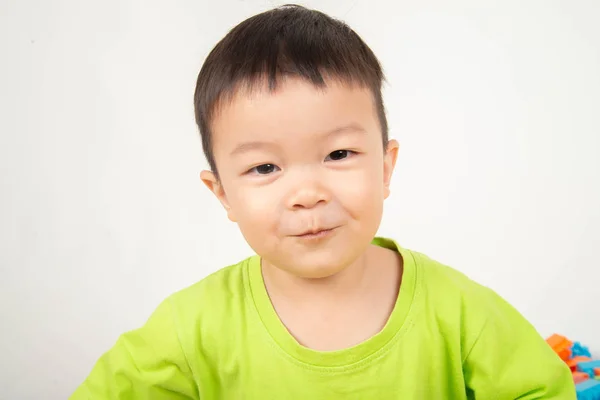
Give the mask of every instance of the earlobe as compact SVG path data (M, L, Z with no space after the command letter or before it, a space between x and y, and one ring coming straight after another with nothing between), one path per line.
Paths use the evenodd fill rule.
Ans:
M231 221L236 222L233 212L229 203L223 187L220 181L217 177L213 171L203 170L200 174L200 178L206 186L215 196L226 210L228 217Z
M396 163L399 147L399 143L395 140L391 139L388 143L384 157L384 194L384 198L387 199L390 194L390 188L391 180Z

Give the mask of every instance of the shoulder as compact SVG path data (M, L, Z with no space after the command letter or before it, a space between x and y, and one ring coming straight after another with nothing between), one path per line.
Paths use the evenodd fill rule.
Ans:
M522 398L526 394L536 398L574 398L574 386L569 368L552 350L530 322L502 297L493 290L472 280L463 273L419 253L409 252L414 255L417 273L421 273L423 293L424 306L436 325L449 346L459 345L466 385L476 398Z
M253 256L236 264L225 267L209 275L200 281L169 296L167 300L170 306L174 328L177 333L182 350L195 368L198 349L217 349L224 343L229 343L222 337L232 334L232 328L241 325L245 319L248 306L249 287L248 280L248 269Z
M208 309L216 309L225 307L243 299L247 280L247 269L252 256L235 264L223 268L207 276L201 280L171 295L168 299L174 309L187 314L192 313L200 313Z
M486 325L491 321L506 321L508 315L513 316L519 314L502 297L493 290L475 281L456 269L431 258L419 252L404 250L404 257L410 256L414 261L419 300L423 313L432 317L442 333L448 337L452 337L456 335L455 339L461 342L461 347L465 350L471 348Z
M494 299L497 295L493 290L471 279L467 275L452 267L442 263L423 254L415 251L405 250L404 252L410 256L414 261L416 273L423 289L427 294L444 300L455 299L463 301L486 302Z

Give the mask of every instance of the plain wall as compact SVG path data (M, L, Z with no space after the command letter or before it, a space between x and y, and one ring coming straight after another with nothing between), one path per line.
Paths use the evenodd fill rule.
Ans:
M0 2L0 399L66 399L121 333L140 326L164 297L252 253L239 233L197 176L205 165L193 116L192 97L197 73L210 48L240 20L279 3L270 1L84 1L4 0ZM389 83L384 92L392 136L401 142L398 165L380 234L396 238L403 246L426 253L496 290L517 307L544 336L558 332L585 343L600 356L600 158L600 1L372 1L304 1L348 22L370 45L383 62Z

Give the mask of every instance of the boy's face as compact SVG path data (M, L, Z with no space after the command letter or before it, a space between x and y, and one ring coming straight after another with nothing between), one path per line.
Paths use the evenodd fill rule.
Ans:
M212 125L214 154L219 173L219 180L209 171L202 171L201 178L223 204L231 220L237 222L247 242L265 262L303 278L321 278L335 274L360 258L376 234L381 221L384 199L389 195L389 185L397 154L398 145L392 139L384 152L380 127L371 93L366 89L344 85L331 81L325 90L320 90L300 79L288 78L283 80L274 94L268 91L238 92L230 102L225 102L217 112Z

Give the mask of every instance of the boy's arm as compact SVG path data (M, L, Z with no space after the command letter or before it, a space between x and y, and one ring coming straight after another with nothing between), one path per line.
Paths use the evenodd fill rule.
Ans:
M466 357L463 366L469 399L571 399L576 400L575 387L570 369L555 353L529 322L515 309L494 292L488 291L489 302L486 302L487 320Z
M85 381L71 396L70 400L91 399L193 399L198 399L197 389L188 364L184 355L173 320L170 301L166 300L156 310L142 328L121 335L114 347L100 358Z

